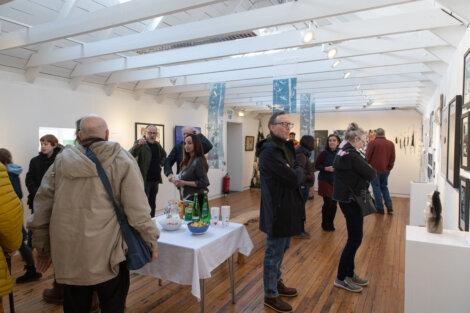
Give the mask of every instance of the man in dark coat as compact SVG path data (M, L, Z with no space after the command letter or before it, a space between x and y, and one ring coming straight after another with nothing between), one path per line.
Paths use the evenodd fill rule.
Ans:
M300 188L305 179L305 169L295 162L295 152L292 142L288 142L289 133L292 126L287 115L283 112L277 112L271 117L268 124L271 137L257 144L256 154L259 158L261 185L260 230L267 234L267 243L264 260L263 276L265 297L264 304L278 312L292 312L292 306L280 299L280 296L292 297L297 295L297 289L287 287L282 283L280 270L285 251L289 248L290 237L298 235L303 231L303 203Z
M186 126L182 129L183 137L183 141L176 145L171 151L164 163L164 172L165 176L167 176L169 181L173 183L174 177L172 167L176 162L177 168L176 172L178 175L181 169L180 166L183 158L183 142L186 137L191 134L197 134L197 135L201 141L203 149L203 153L206 154L211 150L213 146L209 140L205 136L200 133L196 133L198 132L190 126Z

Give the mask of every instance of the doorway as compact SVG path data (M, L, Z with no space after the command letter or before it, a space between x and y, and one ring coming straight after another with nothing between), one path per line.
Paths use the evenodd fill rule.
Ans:
M243 159L243 146L242 125L241 123L227 122L227 170L230 176L230 191L242 191Z

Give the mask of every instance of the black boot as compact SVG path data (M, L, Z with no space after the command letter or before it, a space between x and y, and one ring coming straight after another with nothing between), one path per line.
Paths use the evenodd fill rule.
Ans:
M42 277L42 274L37 272L34 266L25 266L26 273L22 276L21 276L16 279L16 283L20 284L38 280Z

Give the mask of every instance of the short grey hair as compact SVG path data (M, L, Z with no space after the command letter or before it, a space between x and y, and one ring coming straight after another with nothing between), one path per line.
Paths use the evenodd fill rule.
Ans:
M362 137L362 136L366 135L366 133L363 129L359 127L357 123L353 122L349 124L347 129L345 133L345 140L349 141L353 141L356 136Z
M376 131L376 136L385 136L385 132L383 128L377 128Z

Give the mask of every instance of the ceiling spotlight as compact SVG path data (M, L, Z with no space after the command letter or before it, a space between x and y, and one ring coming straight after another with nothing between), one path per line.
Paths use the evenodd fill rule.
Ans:
M364 109L368 106L365 105L363 105L362 108Z
M312 29L308 29L303 35L302 41L304 42L302 43L308 43L315 39L315 33Z
M356 87L356 89L360 89L361 85L359 83Z
M347 72L345 73L344 74L344 79L346 79L350 77L351 73L352 72Z
M243 110L241 110L238 112L238 116L241 117L245 116L245 114Z
M335 106L335 108L337 111L340 107L341 106Z
M335 63L332 63L332 68L334 68L338 66L341 62L341 60L339 59L333 62Z
M337 54L337 48L332 48L328 51L327 56L328 54L328 59L333 59Z

